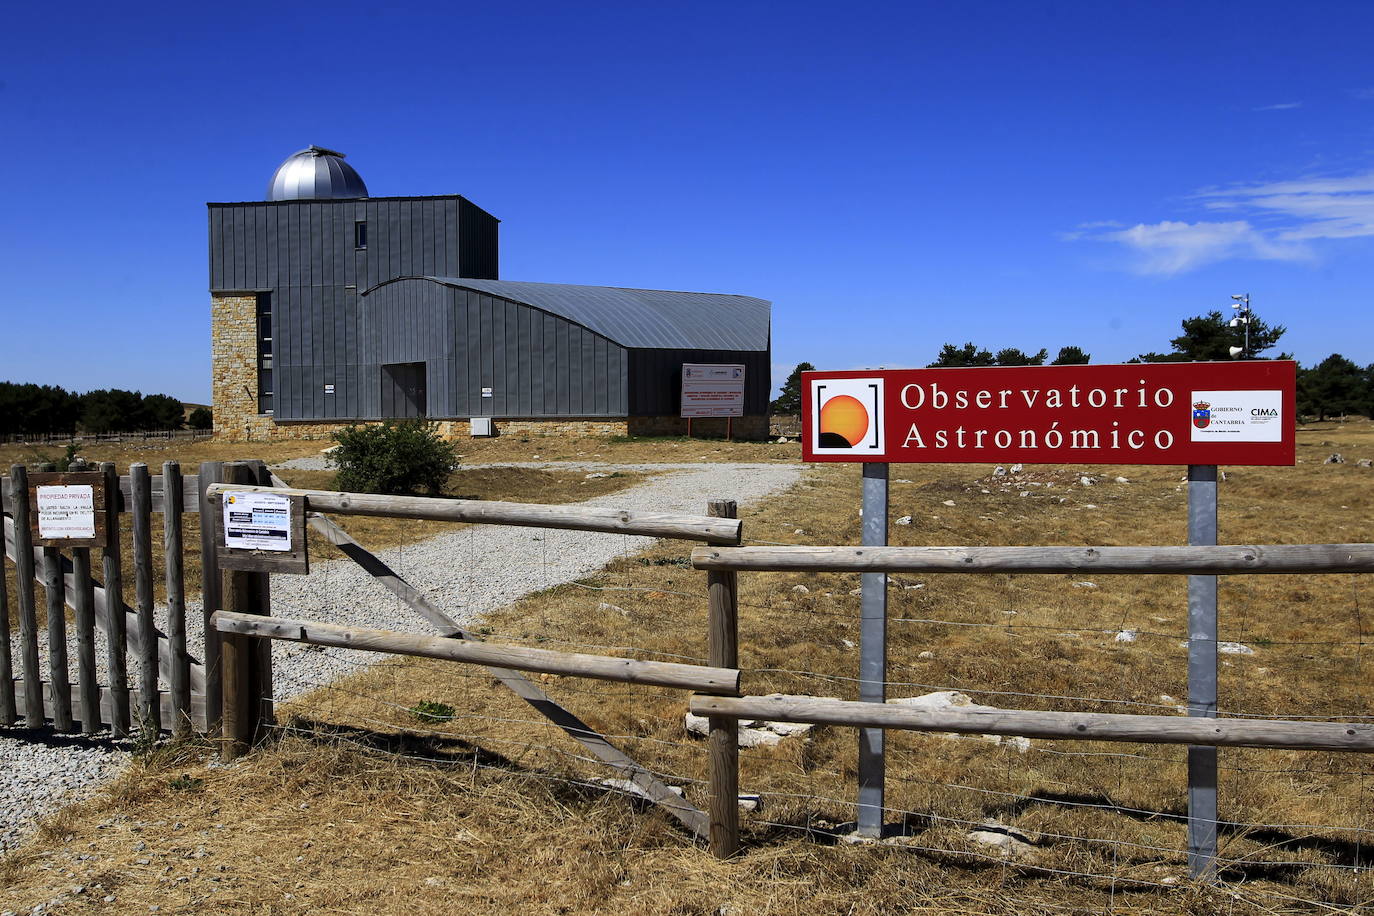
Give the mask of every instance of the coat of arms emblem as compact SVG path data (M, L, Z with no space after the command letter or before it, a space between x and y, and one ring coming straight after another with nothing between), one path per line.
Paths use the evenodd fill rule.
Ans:
M1210 403L1205 401L1201 401L1193 403L1192 419L1193 425L1199 429L1205 429L1209 426L1211 418L1210 411Z

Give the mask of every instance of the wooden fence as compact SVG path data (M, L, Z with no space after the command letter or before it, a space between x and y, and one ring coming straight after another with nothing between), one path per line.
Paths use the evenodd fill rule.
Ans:
M116 431L101 433L15 433L0 435L0 444L55 445L100 441L120 441L181 440L194 441L213 437L214 433L213 429L164 429L158 430Z
M222 664L222 749L228 760L240 755L265 733L272 719L270 645L272 639L437 658L483 665L501 686L510 690L698 837L717 846L725 835L719 826L737 818L737 793L712 797L709 814L696 808L524 675L525 671L674 687L710 694L738 695L740 673L734 668L734 595L713 591L709 667L489 644L454 621L382 561L327 518L322 513L409 518L604 532L722 544L740 544L743 531L733 501L711 501L706 516L643 512L579 506L547 506L486 501L383 496L290 488L258 465L253 473L270 478L271 487L242 484L233 465L225 469L224 482L205 487L207 505L227 492L266 492L303 497L310 526L437 630L437 638L271 617L267 573L229 570L221 604L222 611L208 622L219 642L206 655ZM719 773L711 783L727 787L737 771L736 719L713 717L712 748L720 747Z
M97 580L90 547L37 546L33 541L30 473L24 465L13 465L9 477L0 478L0 508L4 516L4 547L0 567L11 561L15 567L18 660L11 657L11 639L15 631L6 590L0 588L0 726L19 724L36 729L50 723L55 730L91 734L106 726L121 738L137 728L180 735L215 729L220 707L217 633L207 626L200 658L190 644L186 614L186 558L197 546L185 538L185 515L201 513L205 487L223 478L224 465L218 461L200 464L200 474L184 475L177 461L165 462L160 475L153 475L146 464L136 463L121 477L112 462L99 465L109 496L100 520L106 536ZM200 526L202 599L211 611L219 605L220 584L211 532ZM161 516L162 564L166 626L161 630L156 622L154 516ZM96 632L105 636L104 677L98 676ZM39 639L38 588L42 586L46 639ZM74 642L77 677L73 684L69 672L69 642ZM65 609L73 611L70 628ZM133 606L124 600L132 590Z
M693 550L692 565L707 572L712 584L713 614L716 583L733 595L738 571L780 571L953 574L1004 573L1183 574L1192 575L1374 572L1374 544L1331 544L1319 545L1137 547L786 547L704 547ZM993 708L921 710L874 703L799 696L753 696L729 697L697 695L689 703L691 712L717 720L759 719L868 728L997 735L1066 740L1090 740L1338 751L1374 752L1374 725L1343 723L1037 711ZM736 827L727 819L718 826L713 820L713 852L731 856L738 850ZM713 794L734 789L738 777L721 771L730 761L722 754L720 766L712 768Z

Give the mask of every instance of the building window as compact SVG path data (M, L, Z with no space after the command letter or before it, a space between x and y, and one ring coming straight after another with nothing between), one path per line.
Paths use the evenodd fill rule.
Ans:
M257 293L256 315L257 333L257 354L258 410L259 414L270 415L274 413L273 357L273 344L271 292Z
M364 220L355 221L355 249L367 249L367 222Z

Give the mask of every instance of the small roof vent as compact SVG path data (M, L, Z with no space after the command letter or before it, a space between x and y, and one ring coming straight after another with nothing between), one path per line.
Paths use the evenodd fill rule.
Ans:
M311 145L305 149L294 153L281 163L272 176L267 192L267 201L315 199L347 199L368 197L368 191L357 171L344 161L343 153Z

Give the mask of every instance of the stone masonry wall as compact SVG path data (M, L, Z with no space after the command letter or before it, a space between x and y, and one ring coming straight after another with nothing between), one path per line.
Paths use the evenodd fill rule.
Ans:
M212 395L215 436L220 439L237 442L272 438L272 417L258 415L257 385L256 295L212 295Z

